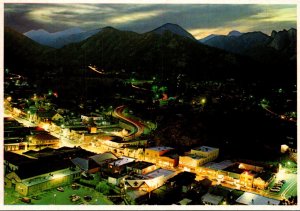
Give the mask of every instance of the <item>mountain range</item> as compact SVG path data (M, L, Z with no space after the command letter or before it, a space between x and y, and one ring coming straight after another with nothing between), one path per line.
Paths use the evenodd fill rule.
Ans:
M68 44L72 43L76 43L84 40L92 36L100 31L101 31L101 29L97 29L86 31L83 30L79 28L71 28L66 30L53 33L50 33L43 29L33 30L23 33L24 35L40 44L55 48L60 48ZM151 33L160 34L160 35L168 31L181 36L184 37L191 38L189 39L195 40L195 38L188 32L176 24L167 23L151 31Z
M24 33L25 36L35 41L40 44L56 48L60 48L68 44L73 43L79 42L86 39L91 36L99 32L102 29L97 29L93 30L85 31L79 28L71 28L66 30L53 33L50 33L44 29L32 30Z
M276 54L281 53L290 58L291 59L295 59L296 55L296 29L292 28L288 30L283 30L278 32L274 31L272 32L271 36L265 34L261 32L255 32L241 33L237 31L233 31L226 35L210 35L204 38L199 40L203 44L225 50L229 52L249 56L256 59L260 59L261 57L256 55L257 51L268 51L269 55L271 53Z
M26 72L28 75L36 74L40 74L51 71L55 74L62 74L66 76L77 74L80 69L86 68L90 63L105 70L125 70L129 72L135 72L143 76L159 74L166 78L176 77L179 73L183 73L194 80L209 80L229 78L243 78L249 80L270 80L270 74L273 80L286 78L295 80L296 70L296 60L294 56L296 47L296 30L292 29L288 31L273 32L271 36L258 32L241 33L234 31L225 36L213 36L205 42L198 41L189 33L178 25L168 23L151 31L141 34L129 31L122 31L111 27L107 27L91 31L83 31L79 29L68 30L63 33L48 33L42 30L27 32L27 36L37 35L55 37L56 40L68 40L69 44L60 44L60 48L56 49L58 45L50 47L41 45L25 36L7 27L4 32L5 46L4 65L7 67Z

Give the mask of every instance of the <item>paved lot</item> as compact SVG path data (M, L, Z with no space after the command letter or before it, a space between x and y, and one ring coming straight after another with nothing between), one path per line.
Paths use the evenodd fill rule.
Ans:
M275 192L266 191L267 193L267 195L277 197L286 198L290 198L288 197L297 195L297 174L291 173L286 173L283 179L286 180L286 183L284 184L283 185L280 191L280 192L275 193ZM270 185L269 188L272 188L274 185L278 180L274 180Z
M76 190L73 190L70 185L62 187L64 188L64 192L60 192L55 189L48 190L40 193L36 195L41 199L37 199L39 200L32 199L30 204L28 205L77 205L81 204L88 205L112 205L113 203L106 197L97 191L91 188L80 186L80 188ZM22 202L20 199L22 196L11 190L5 190L5 204L18 205L26 205L26 203ZM69 197L73 194L77 194L76 195L80 196L80 200L73 202L72 202ZM92 196L92 200L88 202L82 198L86 195ZM27 196L30 198L33 196Z

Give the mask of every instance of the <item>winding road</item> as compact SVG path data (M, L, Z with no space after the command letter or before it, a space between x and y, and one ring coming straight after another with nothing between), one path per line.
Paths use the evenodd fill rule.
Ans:
M136 120L134 120L128 117L126 117L123 115L123 111L124 111L126 107L127 106L123 105L116 108L113 113L114 116L123 120L130 123L131 124L135 126L136 130L136 132L130 135L125 137L126 140L131 139L140 136L144 131L145 125L140 122Z

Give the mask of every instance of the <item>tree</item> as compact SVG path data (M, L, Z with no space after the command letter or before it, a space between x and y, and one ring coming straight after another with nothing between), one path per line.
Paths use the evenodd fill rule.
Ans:
M108 195L110 193L111 189L111 188L106 182L102 181L103 182L98 182L100 183L96 186L96 190L104 194L104 195Z

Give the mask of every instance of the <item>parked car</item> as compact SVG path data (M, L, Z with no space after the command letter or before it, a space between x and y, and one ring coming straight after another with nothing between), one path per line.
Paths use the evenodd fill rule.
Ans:
M79 189L80 187L77 183L73 183L71 186L72 189Z
M80 198L80 196L76 195L70 200L73 202L75 202L79 200Z
M22 196L21 201L27 203L31 203L31 199L27 197L23 197Z
M64 192L64 188L63 187L59 187L58 186L57 191Z
M77 194L73 194L69 196L70 199L74 198L76 195Z
M273 188L269 190L272 192L280 192L280 189L277 188Z
M41 199L41 197L39 196L33 196L30 198L37 200Z
M84 200L89 201L93 200L92 199L92 196L89 195L85 195L84 198Z

